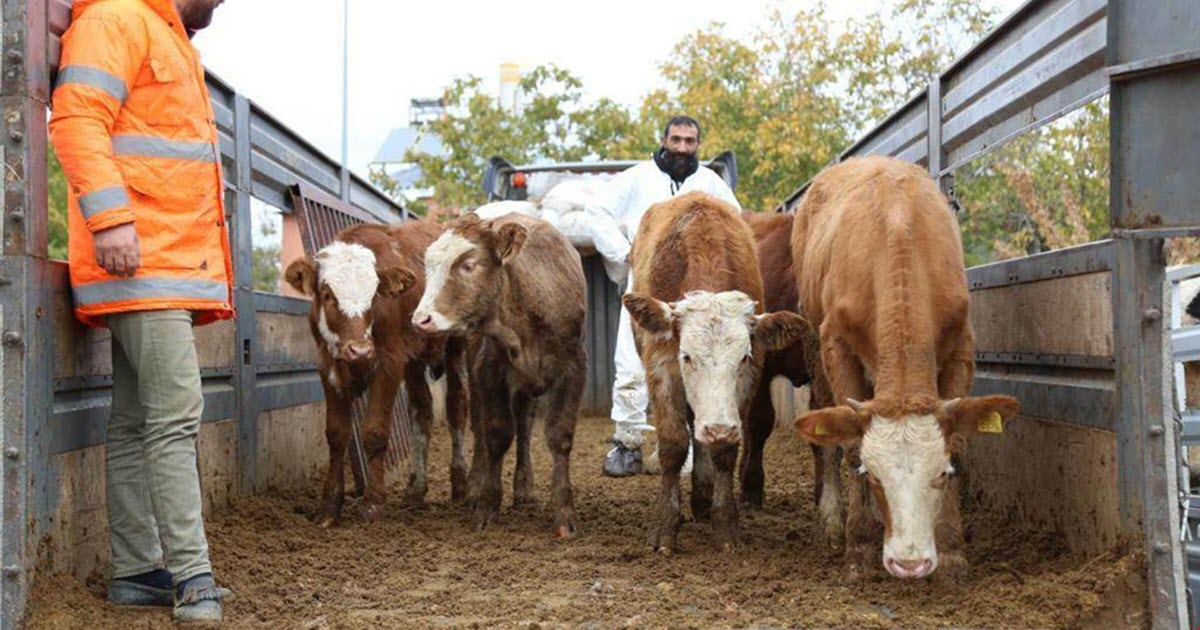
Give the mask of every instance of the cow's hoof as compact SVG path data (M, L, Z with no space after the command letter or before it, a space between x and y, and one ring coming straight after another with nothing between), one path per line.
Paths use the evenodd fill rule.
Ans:
M577 534L578 530L576 519L573 512L569 512L560 516L557 520L555 530L555 537L561 539L567 539L572 538Z
M333 515L325 515L317 523L320 528L327 529L338 527L340 523L340 517Z
M467 494L465 490L462 486L452 486L451 493L451 503L460 505L466 503Z
M826 545L835 549L841 547L844 543L845 538L844 531L840 523L836 524L832 524L826 523L822 530L822 536Z
M845 566L845 574L848 581L853 582L858 582L863 580L866 575L866 569L861 563L847 563Z
M473 527L476 532L482 532L489 526L498 522L499 518L499 508L494 508L481 506L476 508L474 518Z
M378 521L382 517L383 511L383 506L380 504L373 504L366 504L363 509L363 518L368 522Z
M535 499L531 496L521 495L514 495L512 501L512 506L514 510L530 510L536 508L537 504Z

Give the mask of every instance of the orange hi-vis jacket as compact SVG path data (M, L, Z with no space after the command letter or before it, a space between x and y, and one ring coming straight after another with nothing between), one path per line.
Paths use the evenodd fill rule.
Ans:
M76 0L72 10L72 23L62 38L61 65L53 97L50 135L69 184L69 244L70 276L78 319L91 326L104 326L106 314L134 311L180 309L192 311L197 325L233 316L233 275L225 217L218 134L198 52L192 46L172 0ZM96 261L92 233L133 222L140 242L140 266L132 278L110 276Z

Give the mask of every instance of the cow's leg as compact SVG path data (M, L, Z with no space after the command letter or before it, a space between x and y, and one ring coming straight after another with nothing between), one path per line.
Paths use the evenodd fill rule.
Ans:
M585 352L580 347L579 360L550 392L547 401L544 430L547 446L552 456L553 464L551 487L551 505L555 515L554 532L557 538L568 538L574 536L578 528L574 507L572 486L569 473L570 458L578 413L586 378Z
M363 445L368 461L369 478L367 489L364 495L364 515L367 520L375 520L379 518L386 500L387 488L386 479L386 451L391 433L390 429L397 391L400 385L400 374L385 370L379 370L374 374L368 394L368 408L363 428ZM428 390L426 396L428 402Z
M492 384L480 392L484 399L481 404L484 412L481 421L481 425L485 447L486 470L483 476L480 496L475 508L474 526L477 531L481 531L498 520L502 501L502 467L504 458L512 443L515 431L515 421L512 414L512 396L506 379L493 377Z
M708 449L714 470L714 480L712 500L712 523L717 544L725 551L732 551L740 542L740 532L738 506L734 492L733 477L737 463L738 445L723 445Z
M827 448L814 445L812 449L814 464L814 499L818 507L822 523L824 536L827 543L834 546L842 545L845 536L844 532L845 516L841 494L842 479L841 468L842 451L838 448ZM813 368L810 386L810 409L819 409L834 406L833 396L822 370Z
M533 416L534 402L530 396L517 392L513 397L512 404L512 413L516 427L516 459L513 476L513 508L530 508L537 504L533 495L533 475L531 455L531 430L533 422Z
M463 501L467 492L467 468L465 456L465 433L469 418L469 400L470 392L467 384L465 342L460 338L452 338L447 342L446 375L446 419L449 426L452 442L452 458L450 466L451 496L453 502L458 503Z
M481 375L482 370L477 363L470 368L470 395L468 400L469 418L473 439L472 460L468 480L465 504L468 509L475 510L482 494L487 474L487 443L485 439L485 419L489 406L484 402L491 391L486 386L488 379L501 380L494 376Z
M763 466L763 454L766 443L774 428L775 422L775 412L770 393L770 379L764 376L760 381L752 402L751 410L746 425L748 430L744 443L740 467L741 502L761 508L764 504L764 488L765 478Z
M714 484L714 468L711 450L708 446L697 441L694 436L694 424L688 423L689 438L693 449L692 485L690 500L693 518L698 521L707 521L711 518Z
M674 357L668 354L661 358L662 365L646 370L650 394L650 405L654 418L653 422L656 428L661 469L660 491L655 515L651 515L650 543L653 549L668 554L677 550L677 534L682 521L681 508L680 472L685 461L691 434L687 425L685 416L687 405ZM694 453L694 468L698 465L699 453Z
M882 530L867 503L870 490L865 477L858 476L850 483L849 504L845 525L846 555L846 568L853 579L863 574L871 558L876 555L873 550L881 541ZM821 345L829 388L835 404L845 404L846 399L866 400L871 397L871 389L865 378L863 366L845 341L835 334L829 334L827 323L823 325ZM827 532L832 531L835 515L822 512ZM852 461L854 468L858 466L856 454ZM835 503L831 495L827 505ZM825 481L829 481L831 475L825 475ZM832 488L823 490L832 494Z
M958 474L951 476L944 490L942 505L935 527L935 542L938 553L938 567L935 575L940 579L953 580L962 577L967 568L961 511L961 485L966 471L962 457L958 455L966 444L952 444L953 464ZM939 398L946 400L969 396L974 374L974 340L969 325L965 324L942 341L950 347L949 357L943 362L939 376Z
M883 534L883 526L872 510L869 482L866 476L854 474L849 482L847 514L845 523L846 531L845 568L850 579L855 580L862 578L867 572L876 567L880 556ZM860 464L859 455L856 448L847 453L851 468L857 468Z
M412 361L406 366L405 383L412 415L412 448L410 456L410 472L403 502L409 506L420 506L424 504L427 491L427 460L428 444L432 428L432 397L425 375L425 366L423 362Z
M346 451L351 437L351 428L349 412L349 402L335 389L324 383L326 402L326 437L329 450L329 465L322 494L323 500L323 508L319 523L320 527L327 528L339 525L344 499L344 472Z

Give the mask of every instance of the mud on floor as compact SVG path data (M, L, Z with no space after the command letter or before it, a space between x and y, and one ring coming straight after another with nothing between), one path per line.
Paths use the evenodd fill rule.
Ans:
M647 548L645 519L658 488L658 477L608 479L598 472L611 426L605 418L580 420L572 466L581 534L565 543L551 537L551 515L546 507L550 462L539 433L535 433L534 463L539 506L517 514L508 507L511 487L506 483L505 507L500 524L479 535L471 530L466 512L449 503L448 461L449 441L445 431L437 431L431 454L429 507L400 510L396 487L383 520L365 524L351 502L341 529L318 530L310 521L318 506L316 489L248 498L209 523L211 553L219 581L237 593L225 606L226 628L555 627L745 627L925 628L930 627L1015 628L1142 627L1141 562L1133 556L1084 558L1068 554L1052 536L1032 534L982 515L968 515L970 574L961 584L905 583L881 575L851 584L842 578L839 553L819 541L808 448L780 430L767 447L767 509L743 512L744 548L728 555L707 547L708 524L685 522L680 539L682 553L668 558L653 553ZM40 579L35 586L28 626L32 629L171 628L169 612L121 612L103 601L107 579L96 576L85 582L59 575ZM511 453L505 477L511 480Z

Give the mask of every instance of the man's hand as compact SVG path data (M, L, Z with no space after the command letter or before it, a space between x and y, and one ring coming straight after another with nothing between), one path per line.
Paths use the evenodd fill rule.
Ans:
M140 264L140 246L134 224L128 223L96 232L93 236L96 257L98 264L110 274L117 277L129 277L133 276Z

